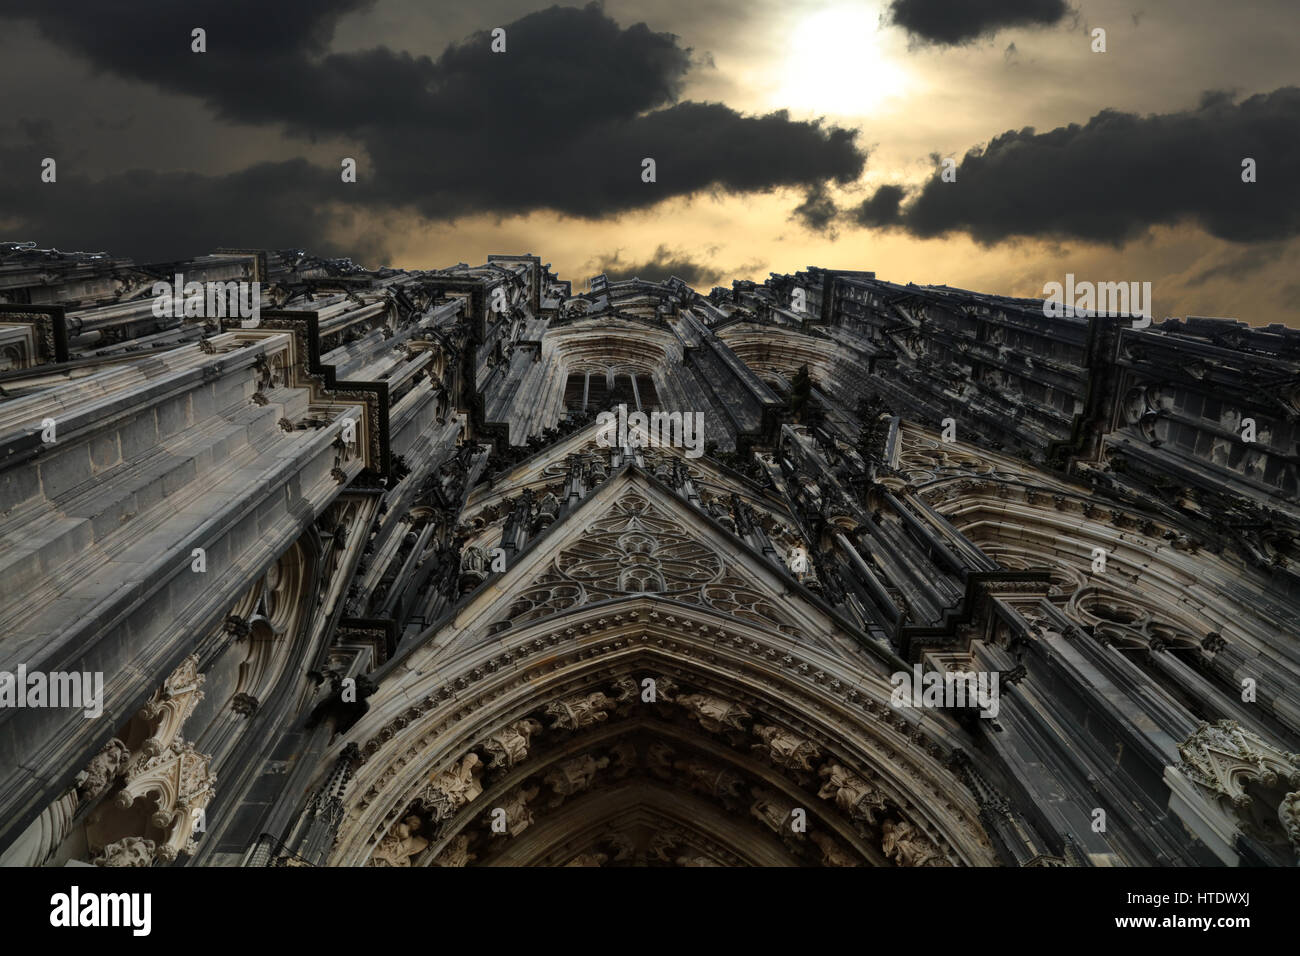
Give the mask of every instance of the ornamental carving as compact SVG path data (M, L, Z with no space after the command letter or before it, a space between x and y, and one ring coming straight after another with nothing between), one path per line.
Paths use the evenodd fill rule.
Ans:
M154 841L137 837L128 837L105 846L101 852L93 857L92 861L95 866L106 867L147 867L152 865L157 855L157 848Z
M788 769L808 771L812 770L812 761L820 757L820 748L814 743L781 728L771 725L754 725L754 734L767 746L757 745L753 748L760 752L765 752L775 765Z
M77 777L75 782L78 794L83 801L91 801L103 795L130 760L130 751L121 740L114 738L108 741L100 751Z
M546 715L552 719L551 729L577 730L608 719L608 712L616 707L616 702L601 691L562 699L548 704L545 710Z
M696 759L677 760L673 765L681 773L692 788L709 796L720 799L730 805L741 797L744 780L740 775L726 767Z
M476 799L483 792L480 780L482 769L481 758L475 753L469 752L446 771L432 775L422 795L422 802L434 815L434 820L444 820L454 815L460 808Z
M595 601L607 600L631 594L652 593L676 601L708 607L767 627L775 623L792 636L807 638L770 599L734 571L723 554L701 541L674 515L667 514L637 491L626 491L601 518L591 522L583 536L563 548L540 577L524 590L501 620L515 627Z
M881 848L885 855L897 865L909 867L930 866L951 866L950 862L945 859L938 848L912 824L906 821L887 821L883 824Z
M550 802L550 806L555 807L560 805L566 797L590 789L598 771L609 766L610 757L596 758L587 753L578 757L565 761L549 772L544 779L556 796Z
M817 846L821 852L821 861L823 866L840 867L857 867L862 865L862 861L842 848L832 837L825 833L815 832L810 834L810 838Z
M478 856L469 852L469 835L461 834L453 838L442 851L433 859L433 866L457 868L466 866Z
M700 693L693 693L676 698L676 702L688 711L691 716L705 729L716 733L728 729L745 731L745 722L751 716L748 710L742 706L711 695Z
M504 810L504 835L517 836L526 830L535 820L534 812L527 806L540 792L541 787L534 785L526 787L520 787L504 798L501 804L493 810L488 819L493 833L498 834L496 820L500 815L495 811Z
M191 743L176 738L162 753L150 756L142 752L128 766L125 779L112 804L123 810L131 809L142 798L151 800L155 806L148 823L163 834L156 851L158 858L165 861L174 860L180 852L191 853L196 849L192 840L196 822L214 794L216 779L209 769L209 758L195 750Z
M377 867L409 867L413 857L428 847L429 841L419 834L423 824L417 815L408 815L394 826L393 830L382 840L371 858L370 865Z
M532 736L542 731L542 726L538 721L531 719L524 719L515 722L487 738L481 746L490 758L486 769L512 768L527 757Z
M1300 755L1282 751L1232 720L1221 720L1213 724L1202 724L1194 734L1178 748L1182 761L1179 768L1195 783L1239 810L1249 807L1253 798L1247 791L1248 783L1257 782L1265 787L1272 787L1282 783L1300 788Z
M818 794L821 799L832 800L839 809L853 820L863 822L870 826L876 825L876 814L886 809L886 801L883 795L876 790L860 777L832 760L820 768L819 775L823 782Z
M138 713L140 719L150 724L150 730L140 749L149 756L161 754L175 739L185 721L204 697L201 687L206 678L198 672L198 654L192 654L183 661Z

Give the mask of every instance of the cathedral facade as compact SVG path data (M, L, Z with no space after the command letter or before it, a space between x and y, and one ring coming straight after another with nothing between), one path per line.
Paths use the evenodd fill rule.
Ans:
M816 268L701 294L683 282L593 279L579 292L532 254L426 271L370 270L296 251L232 250L161 265L8 243L0 253L0 860L14 866L1294 866L1300 847L1300 445L1300 331L1214 319L1049 314L1044 303Z

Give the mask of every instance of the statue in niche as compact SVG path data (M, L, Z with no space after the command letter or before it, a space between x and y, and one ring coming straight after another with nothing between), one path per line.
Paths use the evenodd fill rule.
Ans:
M423 826L418 816L412 814L397 823L389 835L382 840L372 856L371 865L379 867L409 867L413 857L428 847L429 841L418 834Z
M646 765L648 770L655 776L661 779L671 779L673 775L673 763L672 758L674 751L672 747L662 742L654 742L648 747Z
M610 757L593 758L589 753L563 762L546 774L544 780L551 787L555 794L550 803L550 807L558 807L566 797L589 789L594 781L597 771L610 765Z
M156 857L156 845L154 841L138 837L128 837L105 846L101 853L94 857L92 861L95 866L106 867L151 867Z
M483 792L479 778L481 773L481 759L472 751L447 770L431 776L429 785L425 788L424 799L435 815L435 820L442 820L451 816L462 807L477 798Z
M815 744L775 725L755 725L754 733L767 746L757 745L753 748L757 751L766 751L774 764L780 767L807 771L812 769L811 761L820 756L820 748Z
M754 800L750 812L753 817L761 822L775 833L784 836L795 832L790 828L793 820L792 811L796 808L773 791L762 788L755 788L753 792Z
M539 501L537 507L537 513L534 525L534 533L552 525L559 515L560 505L555 495L548 491Z
M487 570L488 564L486 552L481 547L475 546L466 547L461 553L460 562L460 577L459 582L462 593L472 590L484 581L487 577Z
M882 828L882 852L899 866L913 867L924 866L947 866L951 865L942 855L938 848L912 824L906 821L886 821Z
M710 796L721 799L729 805L739 797L744 781L738 774L724 767L695 759L683 759L675 762L672 766L684 774L691 786L695 789Z
M541 732L543 728L539 721L526 718L512 723L502 730L488 737L482 746L490 758L487 769L511 768L527 758L532 736Z
M713 519L729 531L735 533L735 523L726 504L716 498L708 503L708 512Z
M843 850L829 834L814 832L809 836L822 852L822 862L823 866L840 867L856 867L861 866L861 862L851 854Z
M707 694L693 693L678 698L676 702L685 708L700 724L703 728L711 732L720 732L726 729L745 730L744 721L751 716L743 706Z
M872 826L876 824L875 814L886 809L885 797L864 780L832 760L819 770L819 775L824 781L818 794L819 798L833 800L836 806L851 818Z
M585 695L578 695L552 702L546 706L545 712L547 716L554 718L550 729L577 730L608 719L608 711L616 707L616 702L600 691Z
M457 868L468 866L469 862L477 858L475 854L469 852L469 839L467 835L461 834L452 839L443 850L433 859L433 864L438 867Z

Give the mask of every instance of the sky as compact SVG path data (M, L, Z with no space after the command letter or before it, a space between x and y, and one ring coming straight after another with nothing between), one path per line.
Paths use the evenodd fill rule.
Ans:
M511 0L450 4L437 0L0 0L0 239L164 261L208 253L220 246L290 248L409 269L482 262L492 253L535 253L581 290L588 275L681 277L701 290L811 266L874 270L880 278L1036 298L1064 279L1151 282L1154 316L1230 316L1255 325L1300 325L1300 9L1295 0L863 0L674 0L555 6ZM355 160L356 182L343 182L343 160ZM42 181L44 159L54 159L54 182ZM203 28L205 51L194 51L193 29ZM654 159L654 182L644 181L645 158Z

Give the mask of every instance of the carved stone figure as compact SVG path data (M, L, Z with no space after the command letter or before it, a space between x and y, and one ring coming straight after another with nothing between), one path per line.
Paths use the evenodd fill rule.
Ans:
M461 551L459 584L462 594L472 590L487 578L488 561L486 552L479 546L470 546Z
M469 853L469 836L462 834L452 839L446 846L433 860L433 865L440 867L457 868L467 866L469 862L477 858L475 854Z
M77 794L85 801L94 800L107 791L119 773L127 764L131 755L125 744L120 740L114 738L109 740L76 779Z
M755 735L766 744L766 747L756 745L755 750L765 750L774 764L789 769L812 770L811 762L820 755L820 749L817 745L786 730L773 725L755 725L753 729Z
M542 726L538 721L531 719L521 719L485 739L482 746L490 758L487 769L512 768L527 757L532 736L542 731Z
M637 767L637 755L635 747L631 741L623 739L609 748L609 752L613 762L613 768L612 775L616 778L622 778L626 776Z
M819 775L824 781L818 794L821 799L833 800L836 806L852 819L862 821L871 826L876 824L875 814L886 809L886 798L867 782L832 760L820 768Z
M729 801L739 797L744 781L737 773L725 767L693 758L676 761L673 766L684 774L691 787L709 796Z
M424 790L424 802L434 814L435 820L447 819L456 813L461 807L477 798L482 792L480 777L482 768L480 757L471 751L446 771L431 776L429 785Z
M818 846L822 853L822 862L823 866L842 867L857 867L862 865L860 860L841 848L831 835L820 832L812 832L809 837Z
M555 495L549 491L538 501L536 517L534 523L534 533L551 525L557 519L560 509L560 505Z
M680 830L674 829L656 831L651 838L648 849L648 853L650 857L664 863L669 863L674 861L672 850L685 842L685 836Z
M700 693L691 693L677 698L676 702L686 709L705 729L716 733L726 729L745 730L744 721L750 717L750 713L742 706L711 695Z
M794 805L778 794L764 788L756 787L753 791L754 801L750 809L751 816L758 820L775 833L782 836L793 834L792 826Z
M371 865L378 867L409 867L413 857L428 847L429 841L418 834L423 824L417 815L408 815L396 824L393 829L380 843L372 856Z
M672 759L674 752L673 747L661 742L654 742L647 748L647 768L651 774L661 779L672 779L673 775Z
M534 822L534 814L527 804L540 793L540 787L535 785L530 787L520 787L506 797L498 807L505 811L505 835L518 836ZM489 823L493 819L490 814Z
M938 848L910 822L885 821L882 828L882 852L899 866L947 866L951 865L942 855Z
M1278 816L1284 831L1293 849L1300 854L1300 791L1286 794L1280 804Z
M611 758L606 757L594 758L588 753L563 762L547 773L544 779L556 795L550 802L550 806L557 807L569 796L589 789L595 778L597 771L608 766Z
M128 837L105 846L100 854L96 855L92 861L94 865L104 867L148 867L154 863L156 852L156 845L154 841L137 837Z
M551 729L577 730L608 719L608 711L615 708L616 702L602 692L595 692L584 695L579 695L555 701L547 705L545 712L548 716L553 718Z

